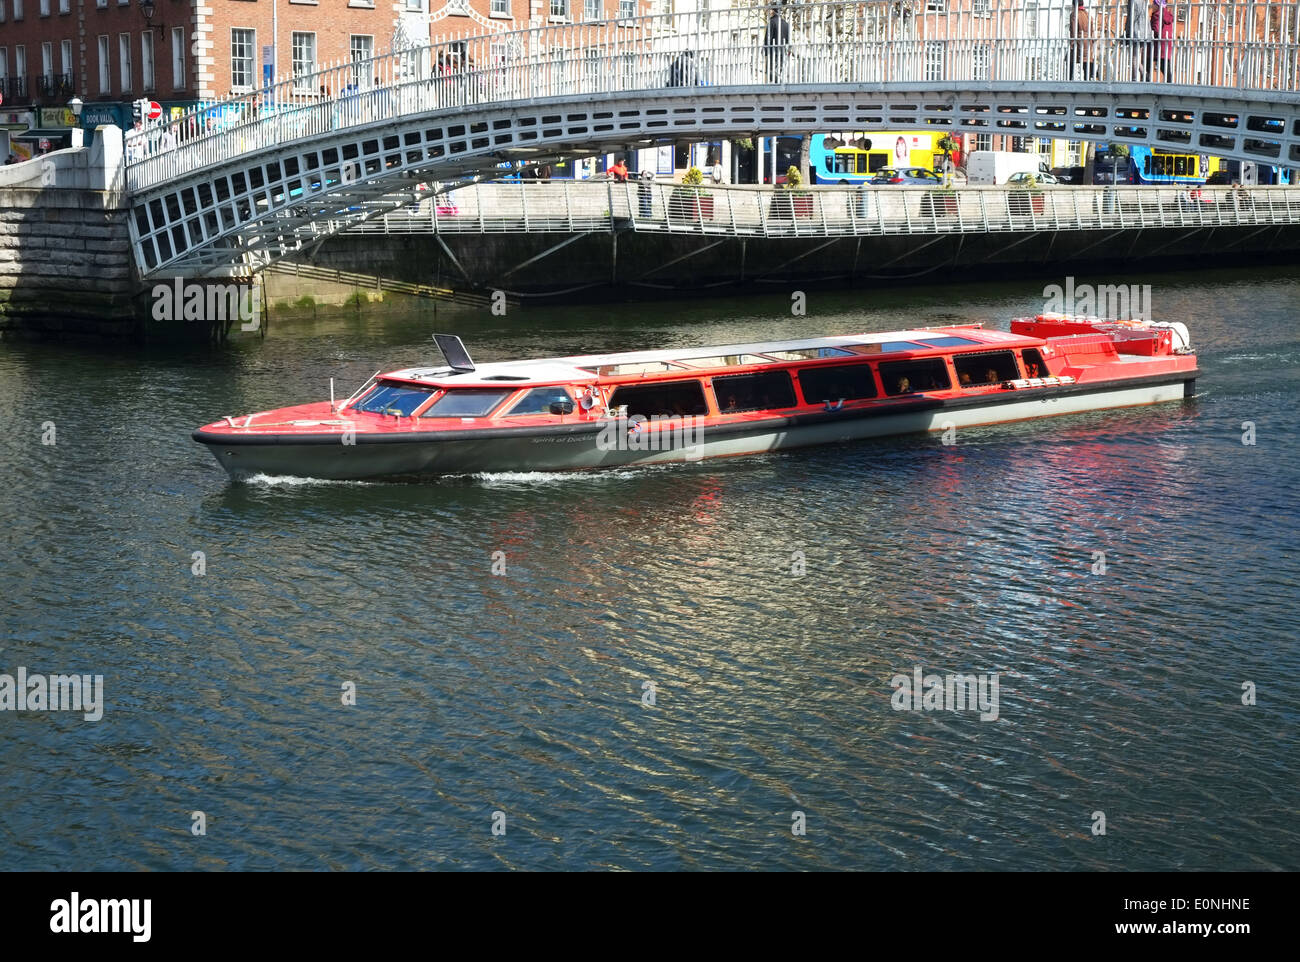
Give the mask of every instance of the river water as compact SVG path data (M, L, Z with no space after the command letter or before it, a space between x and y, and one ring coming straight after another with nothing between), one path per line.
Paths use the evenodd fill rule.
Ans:
M492 476L398 485L270 480L232 485L189 431L218 417L325 397L331 375L346 392L376 369L428 361L432 320L404 315L274 325L267 337L217 349L113 350L0 343L0 518L7 548L0 574L0 672L102 674L103 719L65 712L0 710L0 867L87 869L767 868L772 869L1300 869L1297 533L1300 269L1077 280L1152 283L1155 316L1188 322L1203 368L1196 399L1157 407L963 431L951 447L932 437L893 439L719 462L597 474ZM978 319L996 326L1043 307L1042 281L872 293L810 293L807 316L791 316L789 292L746 299L440 314L435 327L460 332L477 360L845 333ZM998 674L998 714L894 709L891 678L922 672Z

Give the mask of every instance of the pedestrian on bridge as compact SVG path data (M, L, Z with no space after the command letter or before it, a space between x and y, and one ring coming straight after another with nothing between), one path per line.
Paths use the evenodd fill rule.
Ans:
M1080 67L1080 79L1087 81L1095 79L1095 68L1093 62L1093 30L1092 21L1087 9L1086 0L1076 0L1070 18L1070 35L1072 39L1067 67L1067 79L1074 80L1074 69L1077 63Z
M764 47L767 82L772 83L781 83L790 41L790 25L781 15L778 7L772 6L764 36Z
M1151 15L1151 26L1155 37L1154 48L1155 60L1159 65L1162 81L1167 83L1172 81L1171 68L1173 41L1175 34L1175 15L1166 0L1155 0L1155 5Z
M1128 17L1126 27L1126 35L1132 61L1133 81L1145 81L1150 78L1154 36L1151 26L1151 20L1147 12L1148 5L1147 0L1128 0Z

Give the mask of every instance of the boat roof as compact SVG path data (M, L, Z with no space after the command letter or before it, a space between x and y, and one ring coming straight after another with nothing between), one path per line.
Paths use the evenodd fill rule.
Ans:
M444 386L502 388L640 377L650 374L678 373L684 376L733 367L818 360L815 356L799 359L776 357L772 354L833 348L863 347L879 349L866 352L828 353L827 357L880 356L892 353L919 352L943 353L992 346L1006 347L1042 343L1040 338L983 328L978 324L973 324L773 341L663 349L479 364L473 371L456 371L447 366L409 368L383 373L380 378ZM928 343L958 337L971 343ZM641 365L664 365L654 370L640 370Z

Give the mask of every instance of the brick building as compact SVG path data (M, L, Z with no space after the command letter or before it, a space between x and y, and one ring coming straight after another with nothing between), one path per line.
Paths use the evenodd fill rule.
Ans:
M158 102L168 114L199 102L254 89L273 77L282 80L328 65L367 58L390 49L396 37L419 45L440 38L521 29L551 23L611 19L648 11L648 0L0 0L0 126L16 134L27 128L66 128L76 121L67 106L74 96L84 102L80 126L91 129L104 122L130 126L132 101L145 97Z

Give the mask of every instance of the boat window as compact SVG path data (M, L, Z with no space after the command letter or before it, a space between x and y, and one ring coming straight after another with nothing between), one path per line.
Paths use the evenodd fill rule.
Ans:
M353 406L353 410L371 413L388 414L403 416L409 416L434 393L433 389L401 385L382 384L375 387Z
M712 382L719 409L722 413L787 408L796 406L790 372L782 370L755 374L715 377Z
M557 386L535 388L529 391L509 410L507 416L515 416L537 414L550 414L550 404L557 402L572 401L571 397L564 387Z
M707 413L702 384L696 379L641 385L626 385L617 387L611 396L610 407L615 408L626 404L628 416L641 415L647 417L666 416L703 415Z
M513 393L510 389L466 389L450 389L420 416L424 418L439 417L482 417L488 415L503 399Z
M779 351L769 351L766 356L780 360L800 360L852 356L852 352L832 347L813 348Z
M681 370L680 366L670 362L658 361L648 362L631 362L580 368L583 370L601 376L623 376L639 374L661 373L669 371L677 371Z
M918 343L931 346L940 347L959 347L964 346L977 345L982 342L964 337L954 336L941 336L943 337L923 338L919 338Z
M853 351L860 354L874 354L921 350L925 346L909 341L887 341L874 343L853 345L847 346Z
M1025 376L1031 378L1049 376L1048 369L1038 349L1026 349L1021 352L1024 365Z
M1019 378L1013 353L1009 351L988 351L980 353L957 355L953 358L960 387L985 386Z
M883 385L887 395L894 396L926 391L945 390L950 388L951 384L946 365L942 358L926 358L917 360L881 362L879 366Z
M800 384L805 401L810 404L872 398L877 395L875 381L869 363L823 366L801 370L799 374Z
M736 355L683 358L679 359L680 363L687 364L693 367L702 368L729 367L742 365L767 364L773 363L770 358L754 354L744 353Z

